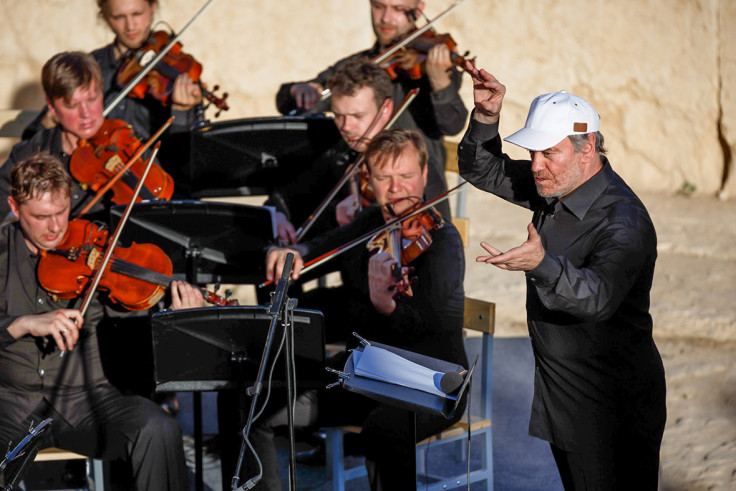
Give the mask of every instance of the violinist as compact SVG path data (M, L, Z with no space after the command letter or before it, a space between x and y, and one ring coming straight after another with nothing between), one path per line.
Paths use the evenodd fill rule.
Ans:
M91 54L100 66L102 79L100 86L103 96L103 105L106 106L124 89L116 83L116 77L122 58L128 51L140 48L149 38L152 32L152 25L157 5L157 0L96 0L99 10L98 14L115 34L115 38L111 44L95 50ZM166 107L159 101L149 96L142 99L127 97L108 113L108 119L120 119L131 125L141 140L147 140L171 115L175 116L172 132L180 132L188 130L193 124L203 119L202 94L200 86L188 78L186 74L181 74L174 82L170 106ZM29 137L44 127L54 126L58 121L52 111L44 114L27 128L23 138Z
M399 76L392 81L393 101L397 105L411 89L420 88L418 97L396 123L396 127L418 130L424 138L429 152L429 162L440 179L437 183L430 180L428 195L437 196L446 190L444 175L447 156L443 142L444 136L456 135L464 128L468 112L459 94L463 74L454 69L448 46L439 43L428 51L422 76L417 79L406 76L399 69ZM359 56L373 58L416 29L415 20L424 8L425 2L417 0L370 0L371 21L376 40L372 47L341 60L317 75L314 79L304 82L283 84L277 93L276 104L281 114L312 109L319 100L328 79L342 63L351 58Z
M29 425L52 417L51 438L45 444L106 460L126 460L132 465L136 489L178 490L187 489L187 475L180 428L174 419L153 402L138 396L124 395L108 381L102 369L97 327L105 315L100 298L95 294L84 318L77 308L80 299L59 300L41 288L36 273L40 250L52 250L66 235L71 203L72 181L60 161L47 153L40 153L17 164L12 171L12 194L7 200L19 220L0 229L0 441L17 443L27 432ZM202 298L198 291L181 281L172 288L175 309L202 306Z
M364 151L370 141L389 121L394 107L391 97L392 90L389 77L382 69L364 59L357 58L344 64L328 79L327 84L333 92L330 105L335 116L334 120L342 140L311 165L300 179L287 183L273 191L266 204L277 207L277 233L283 245L296 243L296 230L316 208L342 176L351 163L357 158L357 154ZM326 231L348 222L353 216L354 205L351 201L336 209L334 202L329 213L324 213L313 230ZM347 192L347 187L340 196Z
M392 115L394 108L391 81L385 71L364 57L354 57L341 64L325 83L332 93L330 101L335 123L343 140L321 158L312 164L307 172L297 181L286 184L273 192L266 204L277 207L277 233L283 244L295 244L295 231L315 209L344 173L349 164L357 158L356 153L365 151L371 139L385 127ZM357 209L356 196L350 195L335 206L331 217L320 218L319 227L311 230L324 232L339 225L344 225L353 219ZM428 182L436 184L431 189L442 189L442 176L432 168L428 168ZM450 211L446 202L442 202L438 209L448 220ZM438 194L428 193L427 198L434 198Z
M10 172L14 164L41 151L46 151L60 159L70 172L70 163L82 140L87 140L98 134L108 120L103 117L102 75L99 66L91 55L80 52L62 52L51 57L44 65L42 72L42 82L46 96L48 110L60 124L41 131L28 140L23 141L14 146L8 159L0 170L0 220L5 217L9 209L7 199L10 194ZM75 181L72 186L71 195L71 214L76 215L94 197L91 186L85 190ZM100 212L109 204L109 196L104 201L98 202L90 212ZM79 165L88 169L92 163L81 162ZM118 146L119 137L110 146ZM97 166L102 167L106 162L96 162Z
M9 157L0 170L0 217L4 219L9 209L7 199L10 195L10 172L15 163L19 162L41 151L49 152L64 163L68 172L70 158L76 149L80 140L90 138L95 135L104 123L103 112L102 77L99 67L92 56L79 52L68 52L55 55L46 62L42 70L42 84L45 92L48 111L59 124L43 130L13 147ZM77 212L91 199L92 193L81 189L78 183L74 182L71 188L71 214ZM98 205L91 211L100 211L103 205Z
M413 296L394 299L396 281L391 270L397 261L385 251L371 256L364 246L355 247L339 257L343 281L342 287L313 289L298 298L300 306L324 312L327 342L346 341L348 349L354 347L357 341L348 333L354 331L367 339L412 351L468 367L462 339L464 256L460 236L450 222L432 232L432 242L426 251L403 268L412 267L417 280L412 286ZM376 206L367 207L349 224L323 237L289 248L270 248L266 260L269 279L280 276L287 252L295 253L293 276L298 278L304 259L320 254L378 227L400 214L424 194L427 177L427 151L420 133L411 130L393 129L382 132L373 139L365 152L370 178L376 197ZM342 390L319 392L319 414L314 422L318 425L362 424L363 430L360 436L370 473L372 489L416 489L415 476L407 475L406 463L415 458L414 442L409 441L410 413ZM254 445L264 460L264 489L279 489L270 434L274 426L286 423L272 417L252 433ZM443 418L417 414L416 438L420 440L454 423ZM328 362L331 366L343 368L347 353L342 353ZM305 414L294 416L303 423ZM461 408L456 414L457 419L463 413Z

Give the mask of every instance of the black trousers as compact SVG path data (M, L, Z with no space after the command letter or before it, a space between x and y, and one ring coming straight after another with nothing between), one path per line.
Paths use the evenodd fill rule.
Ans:
M44 400L23 422L13 422L6 418L0 418L0 443L11 441L15 444L26 435L31 422L35 425L47 418L53 418L50 437L45 446L53 446L104 460L123 460L130 463L135 486L139 491L156 490L188 490L188 477L183 449L181 429L175 420L152 401L138 396L122 394L112 386L95 388L94 407L79 408L87 414L73 427Z
M657 491L659 468L659 450L654 450L641 439L634 437L628 441L617 444L613 442L609 445L602 444L598 450L585 452L571 452L565 451L550 443L565 491Z

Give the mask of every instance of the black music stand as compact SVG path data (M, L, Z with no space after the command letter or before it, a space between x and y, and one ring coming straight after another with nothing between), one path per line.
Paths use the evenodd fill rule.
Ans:
M154 243L163 249L172 260L174 269L173 278L200 285L217 283L252 284L261 282L265 277L264 250L276 237L273 208L238 204L184 200L163 202L145 202L135 204L121 236L121 241L125 246L134 241L138 243ZM111 209L111 224L114 228L124 211L124 206L116 206Z
M347 390L362 394L386 404L416 412L420 412L441 415L448 419L452 417L473 374L475 367L475 362L469 371L464 375L462 384L453 398L442 397L419 390L361 376L355 374L354 355L351 353L342 372L338 372L341 384ZM444 373L453 372L459 373L465 370L462 366L452 363L379 343L369 341L372 346L378 347L399 355L408 360L436 371ZM362 351L364 345L360 345L355 351Z
M206 123L191 130L190 159L177 184L183 182L191 197L253 195L268 194L275 186L283 184L284 176L297 174L342 139L332 119L322 116L287 116L254 118Z
M155 243L167 253L173 264L173 279L184 280L196 285L212 283L252 284L262 281L265 276L264 249L276 238L274 208L225 203L193 201L137 202L133 207L120 239L125 246L132 242L143 243ZM196 490L203 490L201 392L195 390L193 397L196 471L197 475ZM110 222L114 229L124 212L124 206L116 206L110 210Z
M153 350L155 363L155 386L157 391L211 391L236 387L236 380L241 385L252 384L255 380L271 319L267 306L229 306L173 311L167 310L152 315ZM324 340L324 320L321 312L307 309L294 309L294 324L295 365L300 389L323 388L326 384ZM277 363L273 378L274 386L283 386L285 382L284 367ZM275 355L275 349L271 354L272 359Z
M404 409L412 412L414 421L411 448L414 453L416 436L416 413L420 412L430 414L441 415L448 419L452 418L465 392L472 377L478 359L464 375L463 382L452 398L431 394L427 392L374 379L356 375L354 361L355 351L362 351L366 343L387 350L415 363L439 372L446 373L451 372L460 373L465 370L462 366L434 358L379 343L364 340L358 336L361 340L361 345L351 353L342 372L331 370L339 376L342 387L349 391L361 394L385 404ZM416 475L416 463L414 458L409 464Z
M153 343L156 391L207 391L228 388L253 384L260 393L264 367L271 366L279 352L272 348L268 338L274 316L269 306L233 306L158 312L152 316ZM301 389L324 387L326 383L323 315L319 311L292 308L291 340L287 340L286 359L294 358L294 363L287 362L288 369L277 363L271 381L272 387L288 386L290 401L295 395L294 378ZM201 459L201 446L197 445L198 459ZM292 451L291 474L295 473ZM293 434L292 418L290 414L290 427ZM263 354L268 354L268 360L263 359ZM202 416L195 413L195 420Z

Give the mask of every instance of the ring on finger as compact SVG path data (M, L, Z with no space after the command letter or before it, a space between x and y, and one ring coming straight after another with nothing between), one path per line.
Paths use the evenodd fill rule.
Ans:
M59 331L63 334L67 334L68 333L68 329L64 328Z

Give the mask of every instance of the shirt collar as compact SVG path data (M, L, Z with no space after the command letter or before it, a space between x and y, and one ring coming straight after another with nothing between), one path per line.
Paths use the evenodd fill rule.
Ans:
M579 220L582 220L587 212L594 203L608 186L612 179L614 174L609 162L605 156L601 156L603 167L600 171L559 201L560 205L563 206Z
M104 49L104 57L103 61L108 67L112 69L117 70L118 66L118 62L116 61L115 54L115 45L116 41L114 40L111 44L107 45Z
M19 222L15 221L7 226L13 227L10 232L14 234L13 240L15 247L16 260L17 262L32 260L38 257L38 254L34 254L28 247L25 241L25 236Z

